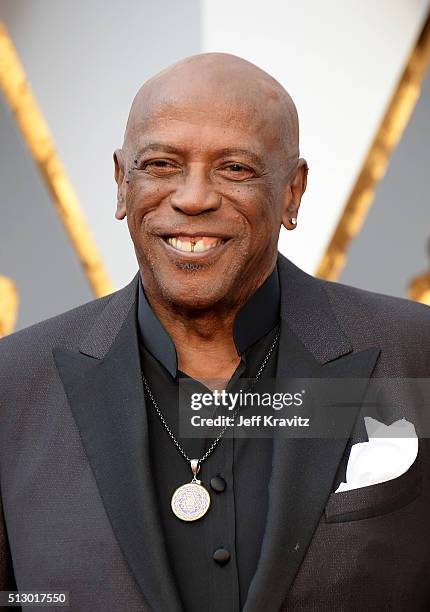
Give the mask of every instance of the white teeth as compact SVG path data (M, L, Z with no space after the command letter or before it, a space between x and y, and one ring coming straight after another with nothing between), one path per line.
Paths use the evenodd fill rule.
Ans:
M213 248L223 243L223 239L217 239L214 243L209 245L205 245L204 240L199 240L195 242L180 240L175 237L171 237L167 238L168 245L169 244L176 249L185 252L204 252Z
M196 242L194 246L194 252L202 252L211 248L213 248L213 245L208 247L205 247L203 240L200 240ZM216 245L218 242L217 240L217 242Z

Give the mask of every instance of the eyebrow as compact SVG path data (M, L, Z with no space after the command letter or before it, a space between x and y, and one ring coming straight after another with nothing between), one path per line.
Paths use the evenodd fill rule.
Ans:
M261 164L262 160L259 155L249 150L237 147L232 147L228 148L225 148L219 151L218 156L223 157L238 155L242 155L248 158L257 164Z
M215 157L224 157L238 155L242 155L258 164L262 164L262 158L250 150L238 147L227 147L215 152ZM156 151L180 155L184 153L177 147L164 143L160 143L154 142L142 147L137 153L135 157L138 159L148 151Z
M149 151L161 151L176 154L180 154L180 150L174 146L162 143L158 143L154 142L156 143L151 143L143 147L137 152L136 157L140 157L145 153Z

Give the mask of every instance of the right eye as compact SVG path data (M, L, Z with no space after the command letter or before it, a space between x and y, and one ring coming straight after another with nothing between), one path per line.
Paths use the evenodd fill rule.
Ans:
M169 176L175 174L180 170L176 164L169 160L161 159L154 159L143 162L141 168L148 173L152 175L162 177Z

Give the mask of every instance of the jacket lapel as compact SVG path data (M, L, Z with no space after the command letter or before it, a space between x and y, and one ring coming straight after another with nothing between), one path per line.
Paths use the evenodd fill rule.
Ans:
M147 421L141 374L136 322L136 301L138 282L138 273L131 283L113 295L77 352L65 347L54 347L53 352L56 364L113 530L129 566L151 609L178 612L182 609L164 546L150 467Z
M269 503L266 527L258 566L250 586L243 612L258 612L264 609L277 611L285 600L317 526L332 488L336 473L358 413L360 406L357 402L353 408L349 407L342 421L345 435L341 438L278 438L274 440L272 470L269 486ZM336 321L322 284L314 278L305 274L281 255L278 261L281 285L281 336L278 356L277 379L300 378L351 378L364 379L362 387L357 386L358 402L362 399L365 389L365 380L372 374L380 350L377 346L358 352L353 352L353 348Z

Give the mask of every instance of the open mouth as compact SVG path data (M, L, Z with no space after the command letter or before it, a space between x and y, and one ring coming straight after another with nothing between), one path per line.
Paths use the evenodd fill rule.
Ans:
M225 243L228 239L208 236L197 236L193 237L185 236L166 236L162 238L172 247L178 251L190 253L202 253L213 249Z

